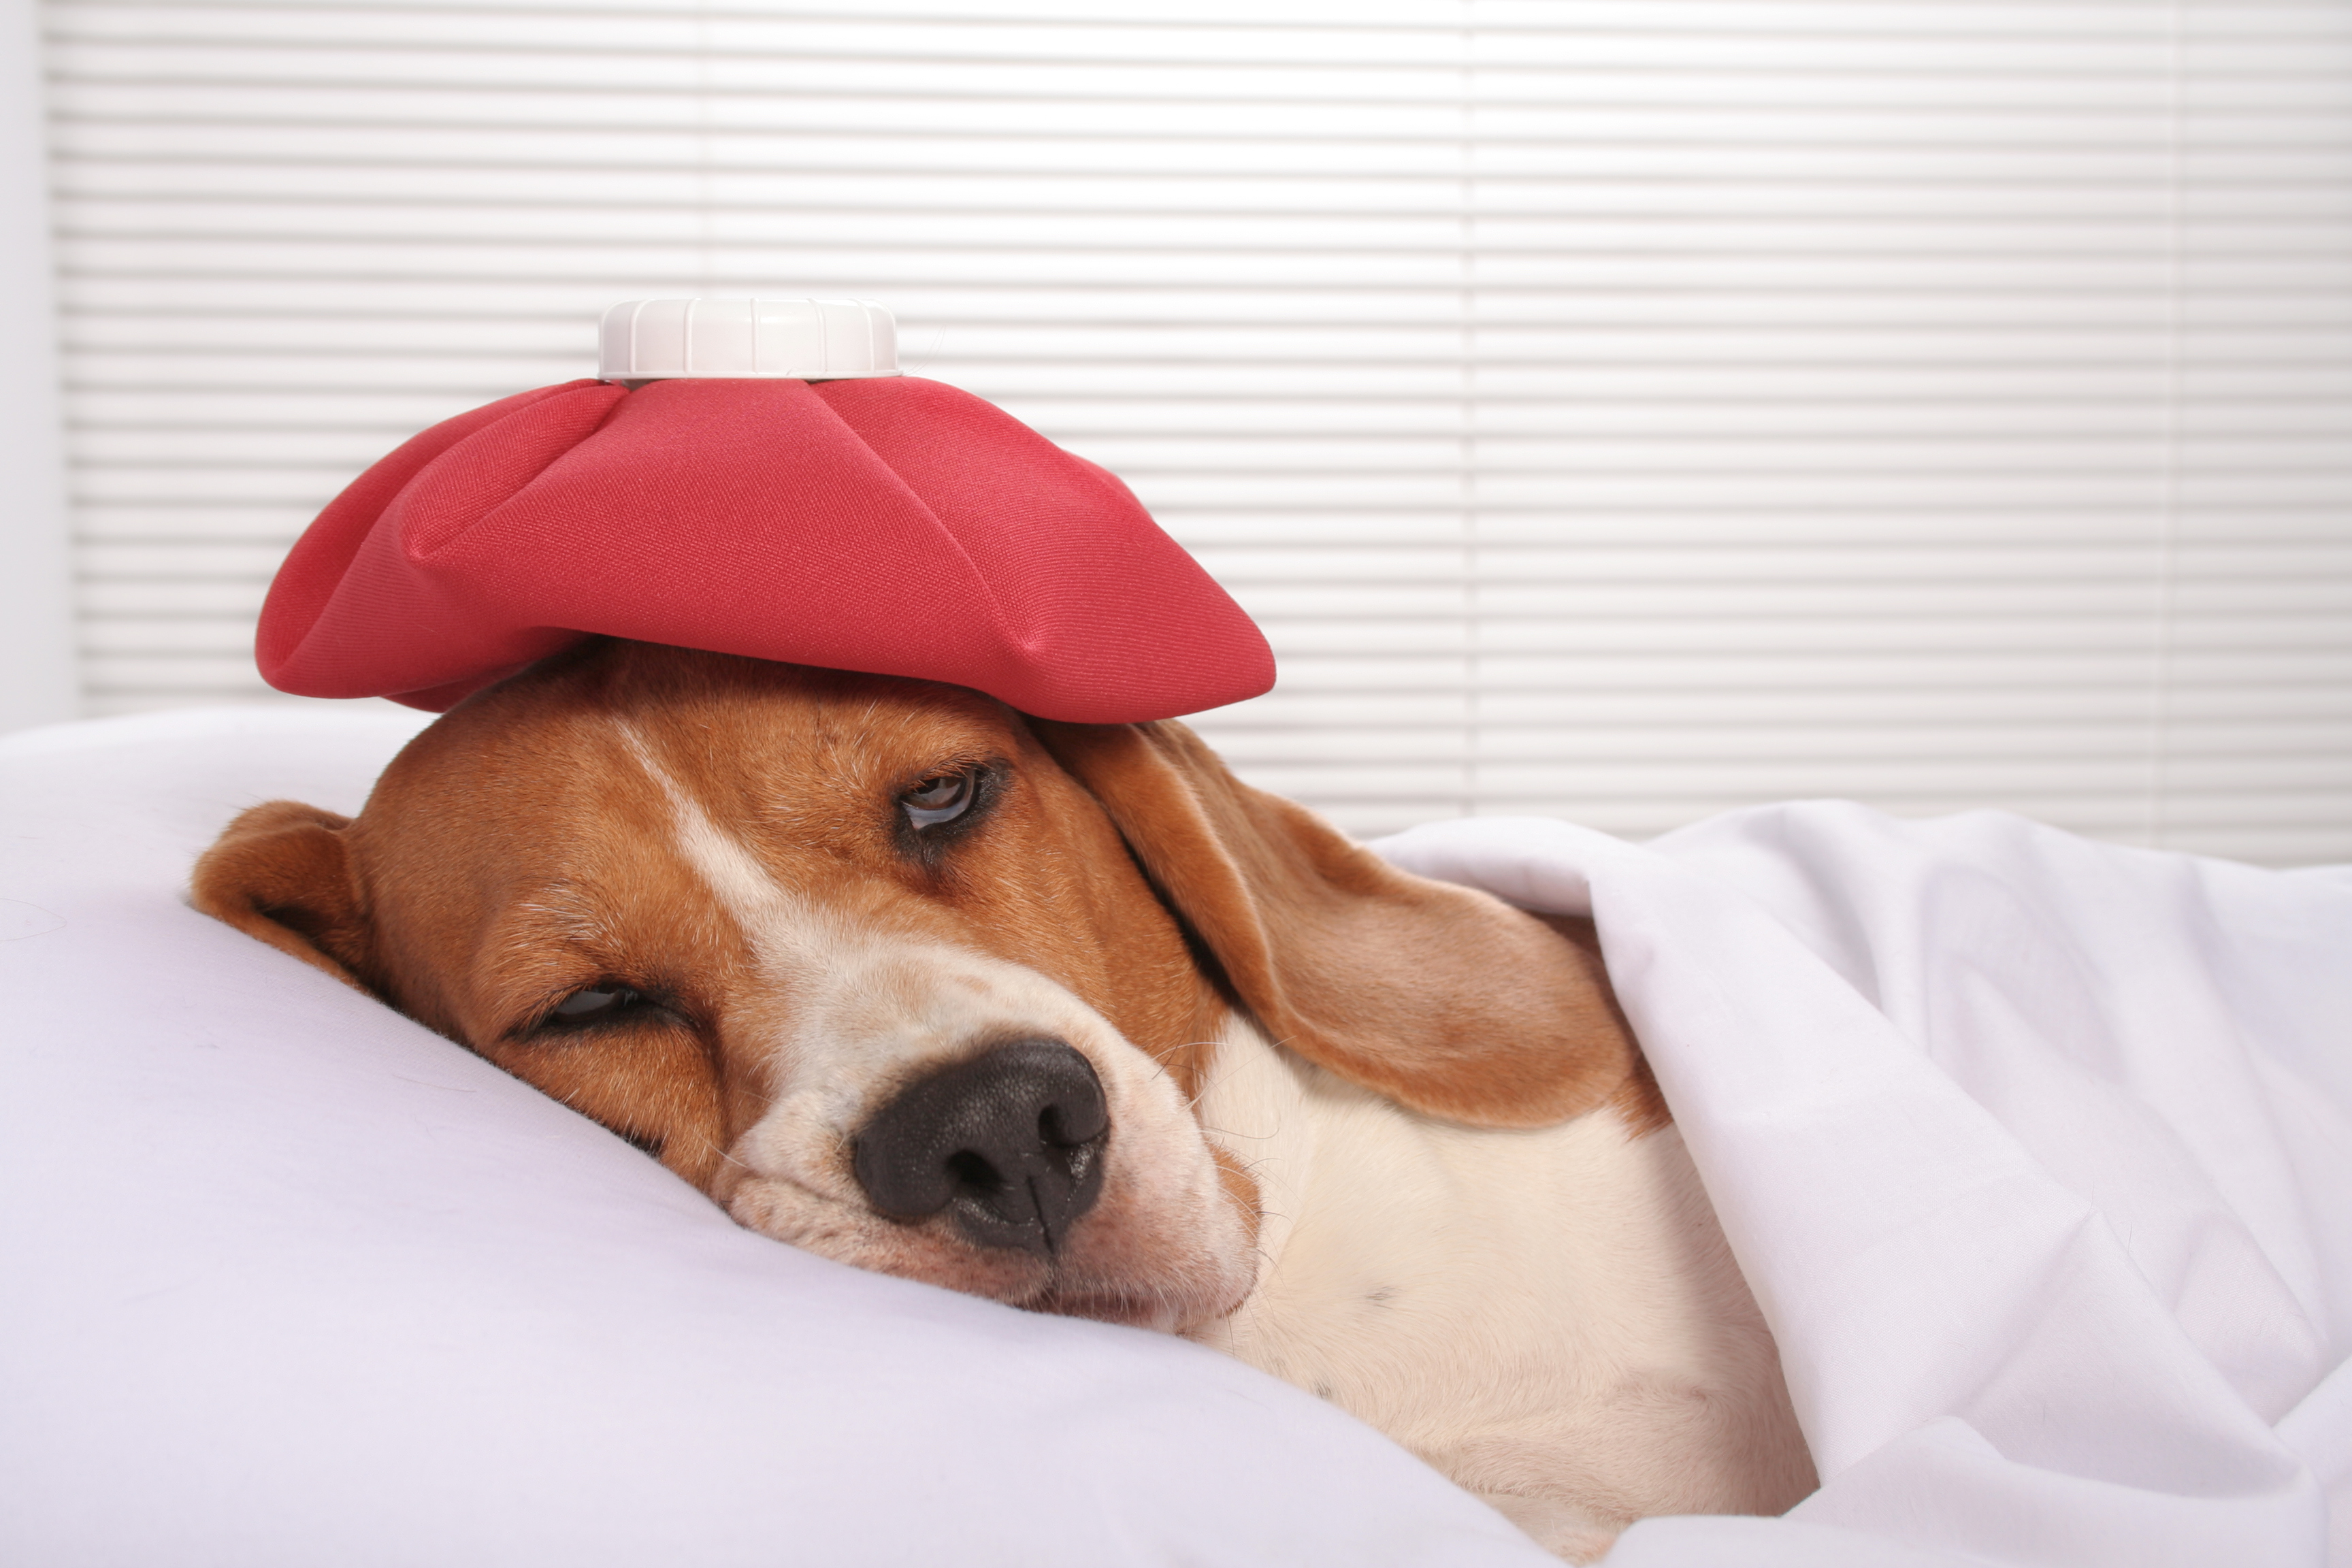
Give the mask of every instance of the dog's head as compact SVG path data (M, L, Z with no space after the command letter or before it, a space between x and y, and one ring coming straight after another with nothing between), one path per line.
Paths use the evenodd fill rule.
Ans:
M246 812L198 863L194 897L202 910L358 985L637 1142L756 1230L835 1258L1038 1309L1181 1329L1232 1310L1254 1280L1257 1189L1191 1116L1234 1009L1305 1060L1420 1111L1468 1124L1532 1127L1580 1113L1619 1091L1637 1068L1592 952L1491 898L1399 874L1299 807L1242 785L1181 725L1076 725L1034 720L961 689L602 640L541 664L460 704L399 754L355 820L283 801Z

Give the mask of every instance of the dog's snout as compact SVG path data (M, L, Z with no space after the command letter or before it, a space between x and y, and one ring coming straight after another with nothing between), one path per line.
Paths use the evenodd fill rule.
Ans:
M1059 1251L1069 1227L1093 1205L1102 1184L1102 1151L1108 1124L1108 1105L1095 1071L1083 1055L1059 1039L1015 1040L917 1081L884 1106L856 1136L853 1172L876 1211L896 1219L918 1221L950 1208L958 1229L974 1244L1050 1255Z

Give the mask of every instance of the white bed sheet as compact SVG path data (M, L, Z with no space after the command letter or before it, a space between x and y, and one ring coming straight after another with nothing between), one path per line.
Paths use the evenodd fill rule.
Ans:
M1731 813L1639 847L1555 821L1487 819L1425 826L1381 846L1397 863L1543 910L1596 915L1612 975L1779 1343L1795 1403L1826 1484L1783 1521L1657 1520L1636 1525L1609 1559L1613 1568L1695 1563L2257 1565L2285 1568L2352 1561L2352 868L2286 873L2092 843L1997 812L1904 823L1843 802L1812 802Z
M0 1560L47 1564L860 1563L1530 1563L1547 1561L1496 1516L1345 1415L1232 1362L1155 1335L1031 1315L829 1264L747 1234L617 1140L388 1011L184 906L187 864L236 809L282 794L347 810L419 716L250 712L100 721L0 740ZM1641 847L1553 822L1481 820L1422 827L1382 847L1402 863L1549 910L1595 910L1619 988L1775 1331L1826 1486L1789 1519L1646 1521L1611 1556L1615 1566L2352 1563L2352 874L2281 873L2098 846L1991 814L1914 825L1820 802L1731 815Z

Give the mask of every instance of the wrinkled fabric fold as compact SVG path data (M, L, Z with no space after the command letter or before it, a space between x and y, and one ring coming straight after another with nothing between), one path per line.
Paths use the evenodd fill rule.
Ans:
M2352 1400L2313 1401L2352 1348L2352 1107L2337 1091L2352 1046L2352 878L2287 873L2093 843L1996 812L1914 823L1829 801L1735 812L1640 847L1555 821L1478 819L1419 827L1378 847L1396 863L1538 909L1594 915L1613 980L1769 1321L1825 1485L1790 1516L1815 1530L1806 1562L2180 1565L2236 1562L2300 1568L2352 1561ZM1788 1521L1657 1521L1637 1525L1609 1560L1618 1565L1787 1562Z

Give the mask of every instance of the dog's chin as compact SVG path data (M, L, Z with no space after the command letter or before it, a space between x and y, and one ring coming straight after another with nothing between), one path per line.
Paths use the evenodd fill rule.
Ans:
M976 1248L965 1256L926 1260L930 1266L907 1267L909 1260L900 1257L886 1267L861 1260L860 1266L998 1301L1028 1311L1088 1320L1172 1334L1184 1333L1236 1310L1247 1290L1228 1289L1223 1280L1188 1278L1106 1279L1024 1254L1008 1256Z
M1174 1256L1120 1263L1117 1240L1092 1246L1083 1235L1071 1253L1054 1260L1027 1252L978 1247L959 1235L944 1217L913 1224L896 1222L840 1204L823 1200L793 1184L753 1179L737 1184L725 1206L744 1227L845 1264L991 1300L1024 1310L1179 1333L1230 1314L1255 1283L1250 1255L1223 1260L1214 1244L1168 1248Z
M1156 1295L1123 1294L1056 1289L1029 1301L1017 1303L1027 1310L1177 1334L1231 1310L1201 1312L1196 1304Z
M1039 1289L1023 1297L997 1297L1024 1310L1180 1334L1187 1333L1236 1311L1255 1283L1254 1253L1225 1259L1215 1247L1194 1247L1150 1261L1158 1266L1134 1267L1134 1260L1108 1259L1082 1245L1054 1264Z
M1024 1299L1000 1298L1029 1310L1137 1327L1174 1334L1188 1333L1236 1311L1255 1284L1255 1253L1226 1259L1205 1248L1182 1258L1164 1260L1159 1268L1106 1268L1081 1251L1059 1262L1040 1289Z

